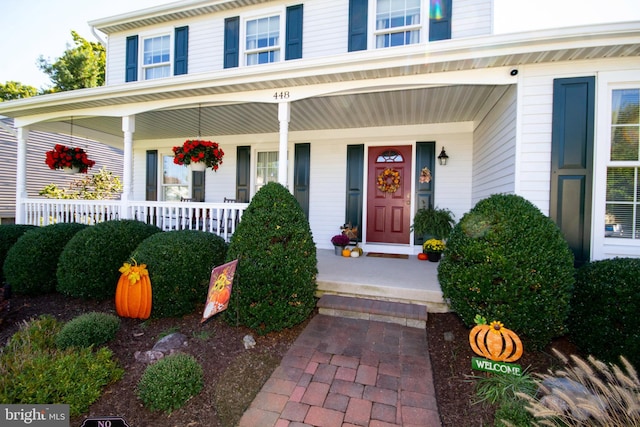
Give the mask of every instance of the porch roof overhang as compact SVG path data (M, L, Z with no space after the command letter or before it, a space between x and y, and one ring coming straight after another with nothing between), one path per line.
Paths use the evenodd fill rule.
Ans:
M0 104L0 114L14 118L16 126L28 126L33 129L62 133L70 131L68 122L73 116L74 134L118 146L122 144L122 116L136 115L136 140L194 137L200 121L202 136L278 133L277 104L283 100L274 97L275 92L289 92L287 101L292 102L290 131L337 129L404 124L445 123L473 121L486 110L489 101L498 99L508 85L517 84L517 79L508 72L521 65L640 56L640 22L621 23L442 41L425 45L357 52L322 58L303 59L255 67L243 67L212 72L44 95Z

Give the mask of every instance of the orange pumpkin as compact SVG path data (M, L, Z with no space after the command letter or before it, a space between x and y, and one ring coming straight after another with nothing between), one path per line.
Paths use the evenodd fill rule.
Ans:
M227 304L230 298L230 290L228 286L225 286L222 290L217 293L214 298L214 302L220 305L224 305Z
M501 322L495 321L489 325L485 324L478 324L470 331L469 338L470 345L475 353L485 357L494 361L511 362L520 358L523 352L523 347L521 341L515 332L505 328Z
M351 255L351 250L346 248L342 250L342 256L345 257L350 257Z
M427 254L422 252L418 254L417 257L420 260L427 260L428 258Z
M122 273L119 279L116 290L115 303L117 314L122 317L145 319L149 318L151 311L152 293L149 274L145 264L136 265L135 260L133 265L126 263L118 270Z

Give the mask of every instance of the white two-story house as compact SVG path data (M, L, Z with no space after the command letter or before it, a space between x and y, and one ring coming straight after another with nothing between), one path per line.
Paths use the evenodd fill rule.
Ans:
M0 104L0 114L14 118L18 133L17 221L30 222L36 205L27 189L28 169L25 153L31 150L29 131L62 131L72 119L77 134L124 149L124 193L117 207L119 218L153 216L147 208L168 212L200 206L224 211L224 198L237 200L232 209L237 217L262 185L275 180L288 187L305 210L318 248L331 249L330 239L345 222L357 226L364 251L416 254L420 249L410 227L415 210L428 205L450 209L458 219L478 201L496 193L516 193L531 201L560 226L579 260L640 255L640 22L626 22L499 35L493 34L493 1L485 0L187 0L89 22L103 36L107 51L107 82L104 87L47 95ZM219 171L194 172L173 163L172 147L194 138L217 141L226 153ZM426 167L432 178L427 182L419 177Z

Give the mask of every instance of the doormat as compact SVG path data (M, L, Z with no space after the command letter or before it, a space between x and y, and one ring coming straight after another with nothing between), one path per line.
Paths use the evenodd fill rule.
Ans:
M402 259L408 259L408 255L406 254L391 254L383 253L371 252L367 252L366 256L371 257L389 258Z

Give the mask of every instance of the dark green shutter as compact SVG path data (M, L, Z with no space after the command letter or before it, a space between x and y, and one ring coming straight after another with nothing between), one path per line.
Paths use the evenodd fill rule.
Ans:
M125 77L125 81L128 82L137 81L138 77L138 35L127 37L126 42L126 54Z
M224 39L224 68L231 68L238 67L239 63L240 23L239 17L225 18Z
M435 170L435 142L416 142L416 169L414 175L416 190L416 210L423 208L427 208L434 207ZM429 183L419 183L421 171L425 167L429 168L432 178ZM416 235L414 242L417 245L422 245L424 236L420 236Z
M296 143L294 149L294 196L300 205L308 219L309 216L309 194L310 172L310 143Z
M429 41L434 41L451 39L452 6L452 0L430 0L430 7L429 32Z
M174 75L178 75L187 74L188 70L188 41L189 27L187 26L175 28L174 53Z
M554 79L553 102L550 203L550 216L558 225L574 254L577 266L590 260L592 186L594 135L595 77Z
M286 30L285 53L285 60L297 59L302 58L303 19L303 4L287 7L286 12Z
M192 200L195 202L205 202L205 179L206 171L192 171Z
M146 200L151 201L158 201L158 150L148 150L146 153L146 180L145 193Z
M365 50L367 49L368 27L368 0L349 0L349 9L348 48L349 52L354 51Z
M358 241L361 241L362 231L363 201L364 171L364 145L347 145L347 169L346 173L347 177L346 188L346 204L345 223L350 223L352 227L358 227Z
M248 203L250 199L250 158L251 146L238 146L237 149L236 178L236 198L238 202Z

